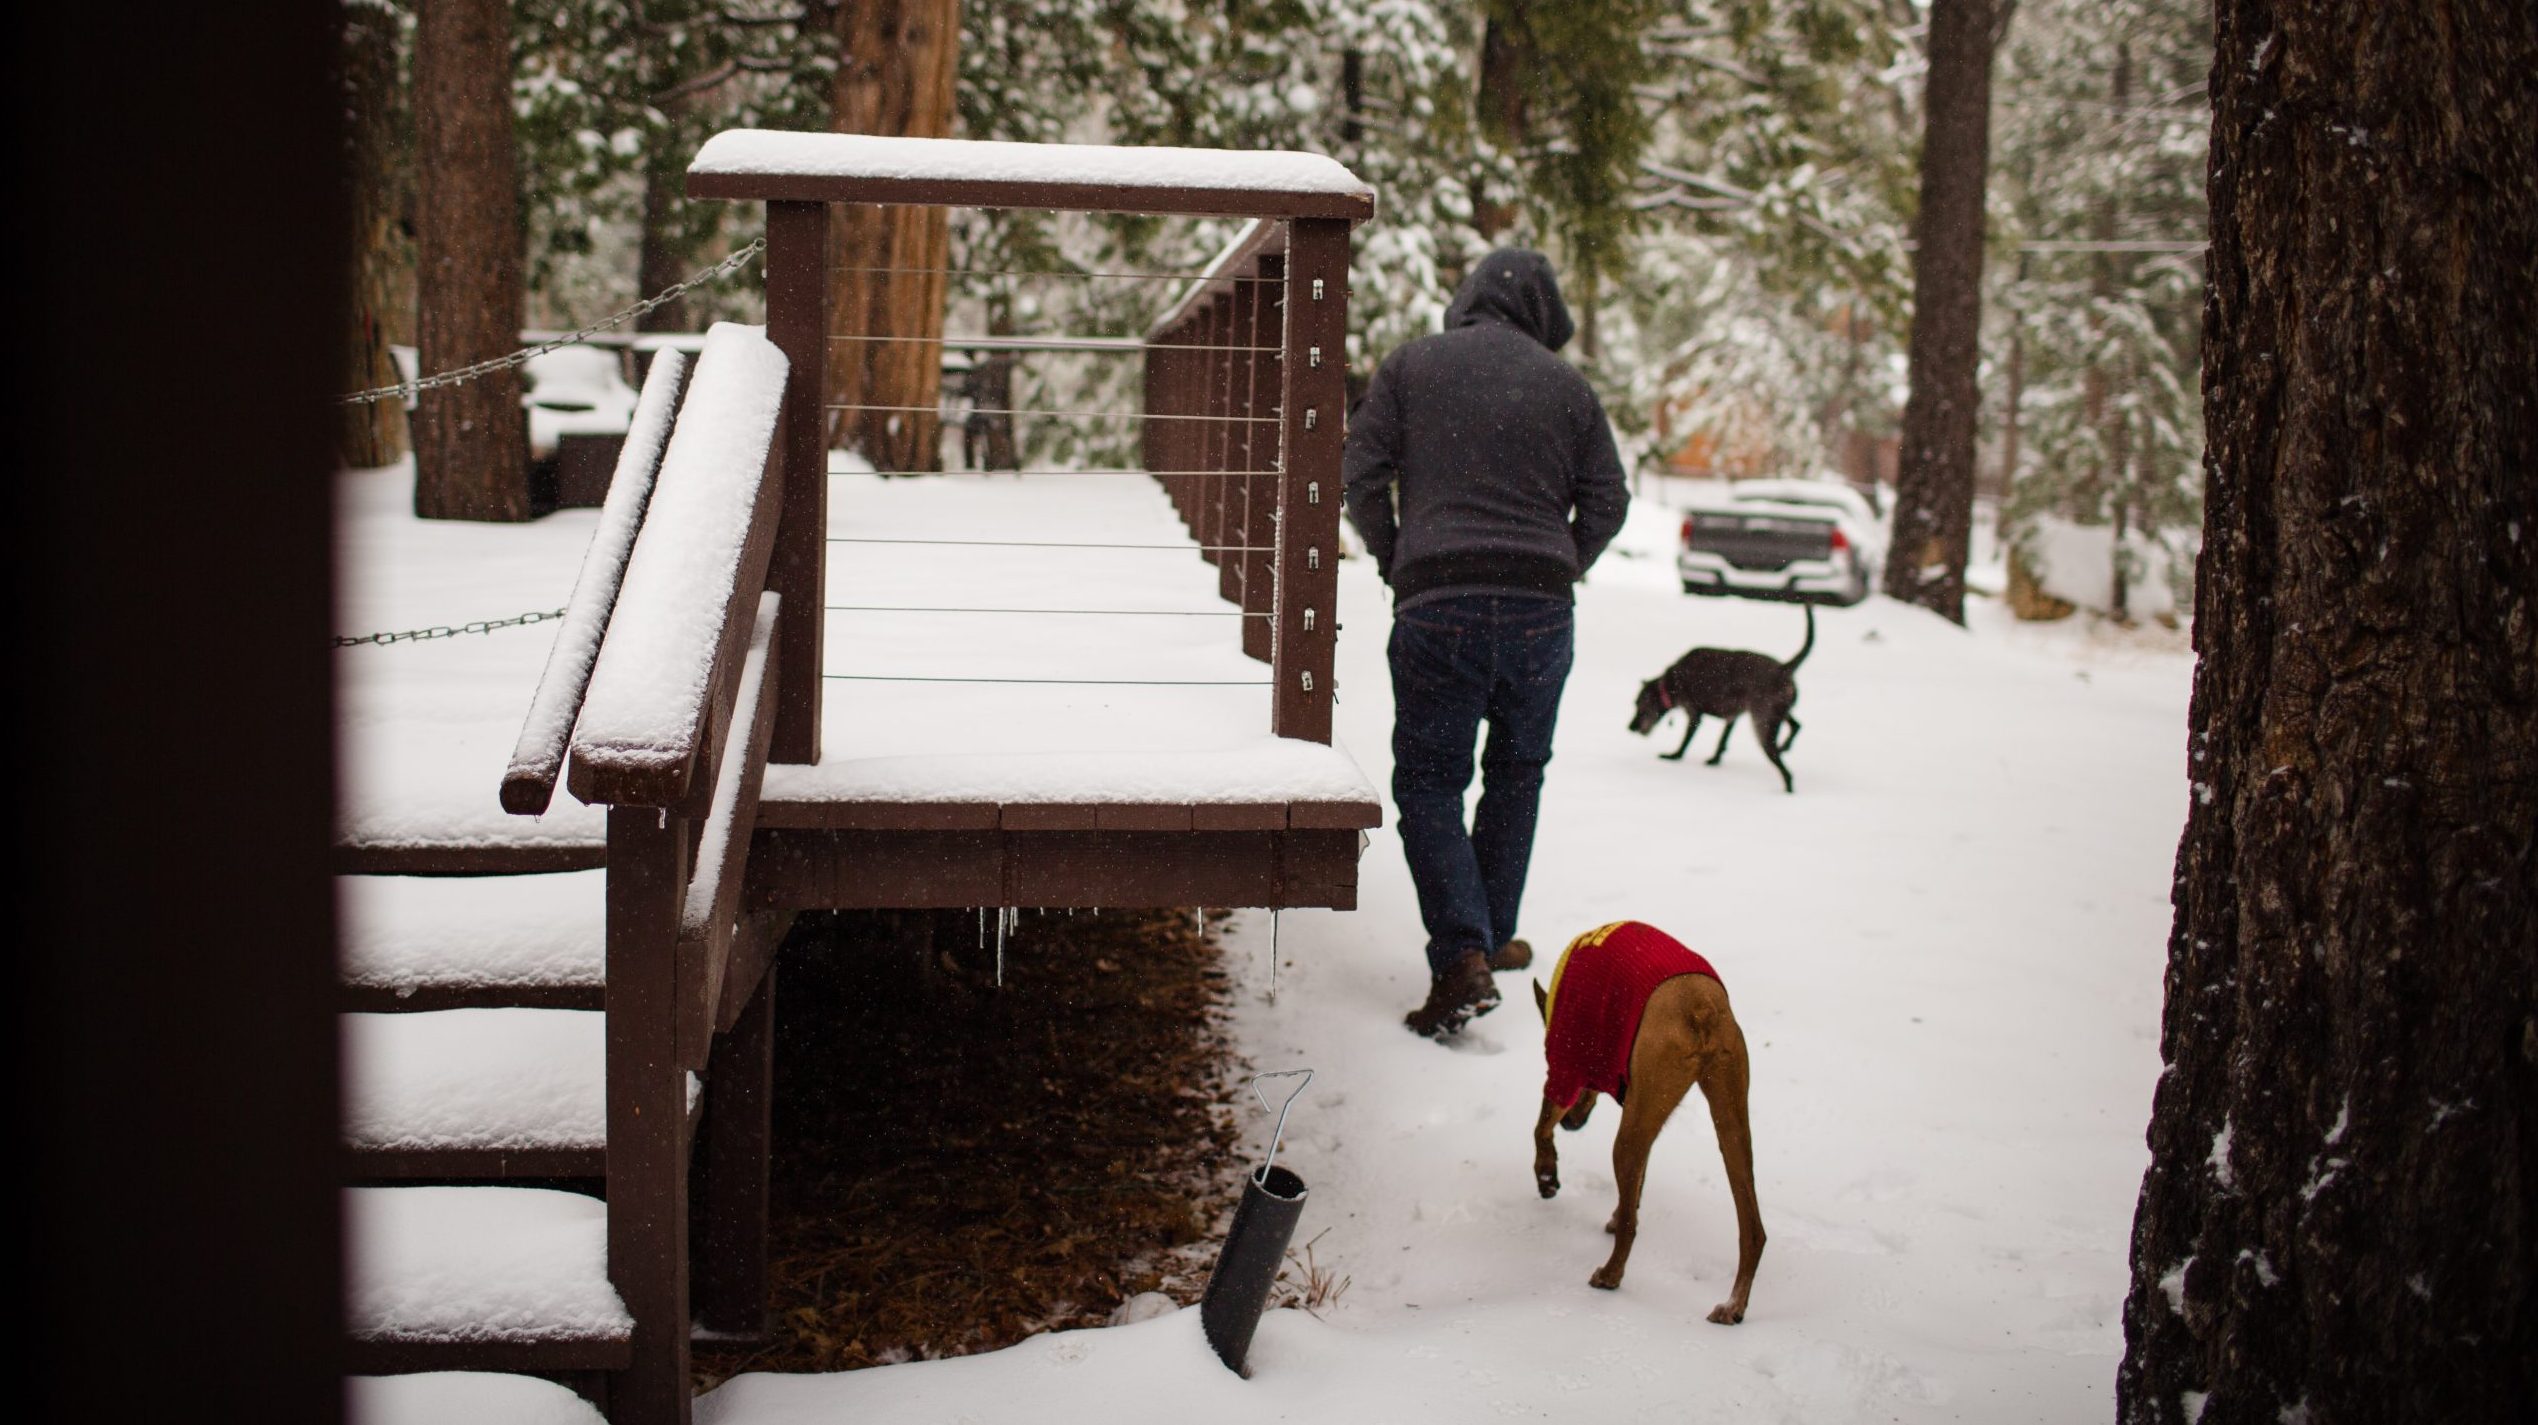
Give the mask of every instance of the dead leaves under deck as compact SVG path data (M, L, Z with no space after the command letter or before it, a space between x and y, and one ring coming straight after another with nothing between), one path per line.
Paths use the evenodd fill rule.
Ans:
M777 992L772 1343L755 1351L698 1351L700 1384L746 1371L829 1371L993 1349L1045 1330L1102 1324L1127 1296L1157 1290L1195 1302L1213 1259L1213 1239L1236 1196L1230 1055L1220 1024L1227 983L1211 936L1197 934L1191 912L1028 914L1006 944L1004 988L993 989L992 911L982 952L970 920L937 919L933 960L910 946L933 912L840 915L834 937L806 925L783 954Z

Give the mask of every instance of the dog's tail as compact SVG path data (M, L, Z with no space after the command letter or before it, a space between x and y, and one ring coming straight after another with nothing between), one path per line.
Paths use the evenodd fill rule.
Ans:
M1785 671L1793 673L1807 657L1811 651L1815 638L1816 629L1812 604L1804 604L1803 608L1806 621L1806 635L1801 647L1793 657L1782 665Z

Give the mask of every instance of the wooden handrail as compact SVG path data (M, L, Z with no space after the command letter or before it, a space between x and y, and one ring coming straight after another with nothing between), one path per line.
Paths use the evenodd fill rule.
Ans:
M788 367L784 356L756 329L721 323L710 332L683 410L673 431L643 532L637 541L572 740L569 785L584 803L671 808L688 798L729 711L715 693L731 684L728 672L744 648L773 547L779 493L776 436Z
M501 787L502 804L511 814L538 815L547 810L563 767L570 739L656 478L684 385L688 361L681 351L663 351L654 362L636 406L599 521Z
M730 691L731 718L695 852L692 875L683 901L679 934L680 982L679 1055L686 1067L702 1069L717 1024L754 829L774 717L775 680L771 674L781 597L768 591L760 594L748 647Z
M1150 344L1167 338L1194 319L1204 303L1231 290L1235 281L1255 276L1261 257L1285 252L1288 233L1286 223L1256 219L1245 225L1197 277L1190 281L1172 307L1148 327L1146 341Z
M1375 214L1374 190L1332 159L1306 153L1021 143L732 129L707 140L688 169L685 193L691 198L870 203L1244 217L1311 217L1363 222Z

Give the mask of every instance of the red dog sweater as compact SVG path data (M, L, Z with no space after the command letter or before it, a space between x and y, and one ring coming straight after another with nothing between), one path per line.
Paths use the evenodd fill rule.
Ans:
M1648 997L1664 981L1687 973L1719 978L1709 962L1671 937L1645 923L1626 921L1605 925L1577 938L1563 952L1552 978L1546 1009L1547 1101L1571 1108L1586 1091L1602 1092L1622 1101L1636 1035Z

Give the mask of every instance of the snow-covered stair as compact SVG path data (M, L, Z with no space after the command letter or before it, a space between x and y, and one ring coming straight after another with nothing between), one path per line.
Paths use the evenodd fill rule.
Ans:
M561 1385L532 1377L468 1371L449 1371L400 1376L356 1376L346 1382L350 1418L362 1425L544 1425L605 1425L605 1417L591 1404Z
M398 1014L356 1013L344 1015L345 1139L364 1178L601 1177L606 1170L605 1016L595 1011L501 1008Z
M533 875L476 877L338 876L343 945L341 973L348 1009L393 1011L505 1006L599 1010L604 992L605 871L590 870Z
M594 1197L548 1189L503 1187L406 1187L347 1189L347 1312L356 1370L409 1371L463 1363L474 1368L545 1371L622 1368L629 1358L632 1320L608 1276L606 1205Z

